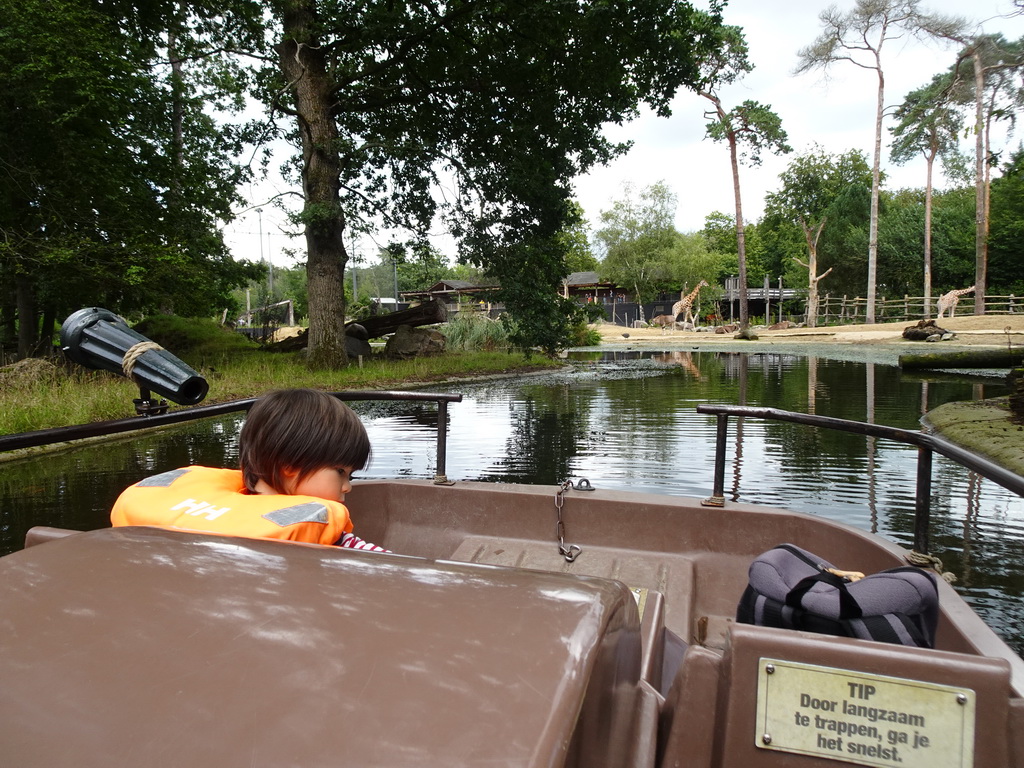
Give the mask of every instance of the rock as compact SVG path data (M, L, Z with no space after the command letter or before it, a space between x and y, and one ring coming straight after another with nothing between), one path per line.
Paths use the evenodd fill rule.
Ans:
M385 347L384 354L388 359L407 359L419 356L439 354L445 350L446 342L444 335L435 330L419 329L406 325L401 325L388 340Z
M952 337L951 332L936 325L934 320L920 320L916 325L906 327L902 333L902 338L913 341L935 341L944 340L947 336Z
M366 327L358 323L349 323L344 330L346 336L365 341L369 339L369 337Z
M740 331L734 335L734 339L741 340L749 340L751 341L758 340L758 336L752 329L748 328L748 329Z
M346 334L345 341L345 347L348 357L354 359L360 357L369 358L372 354L372 348L368 341Z
M634 320L632 326L634 328L643 328L648 327L648 324L643 321L639 320Z

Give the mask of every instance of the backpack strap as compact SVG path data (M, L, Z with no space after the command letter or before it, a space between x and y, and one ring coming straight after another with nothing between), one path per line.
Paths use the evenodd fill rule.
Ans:
M819 572L806 577L796 584L787 594L785 604L793 608L802 608L802 601L805 594L818 583L824 583L835 588L838 592L840 601L840 611L839 620L860 619L863 614L861 607L853 596L848 592L846 580L828 571L819 571Z

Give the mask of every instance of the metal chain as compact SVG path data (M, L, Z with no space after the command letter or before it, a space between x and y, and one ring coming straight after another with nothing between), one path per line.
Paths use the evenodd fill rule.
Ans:
M581 547L575 544L566 545L564 538L565 527L562 517L562 510L565 492L574 488L572 481L568 479L560 484L555 494L554 502L556 511L556 536L558 540L559 551L568 563L572 563L582 551ZM579 490L595 490L586 478L579 480L575 487Z

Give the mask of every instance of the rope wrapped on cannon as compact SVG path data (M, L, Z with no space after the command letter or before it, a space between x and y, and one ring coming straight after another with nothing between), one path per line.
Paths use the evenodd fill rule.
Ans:
M196 405L204 399L209 389L208 383L198 372L156 343L131 329L123 319L109 310L94 307L79 310L68 317L63 323L60 336L61 348L69 360L88 368L105 370L123 375L137 384L140 389L140 397L135 402L139 414L153 414L165 411L167 407L166 401L156 401L151 398L150 390L180 405Z

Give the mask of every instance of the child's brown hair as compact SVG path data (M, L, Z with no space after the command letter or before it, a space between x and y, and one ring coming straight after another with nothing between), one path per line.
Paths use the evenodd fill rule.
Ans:
M298 480L325 467L346 467L355 470L365 467L370 454L369 438L358 416L348 406L329 394L312 389L289 389L272 392L258 399L249 412L239 438L239 459L246 488L253 492L261 479L280 493L286 487L285 473L297 473Z

